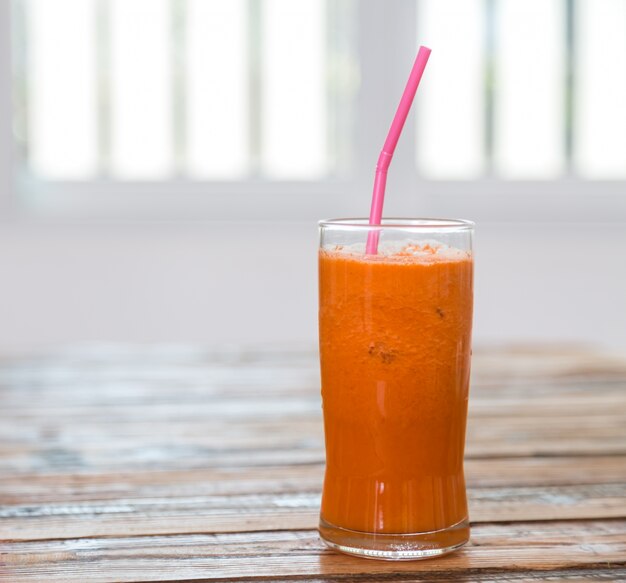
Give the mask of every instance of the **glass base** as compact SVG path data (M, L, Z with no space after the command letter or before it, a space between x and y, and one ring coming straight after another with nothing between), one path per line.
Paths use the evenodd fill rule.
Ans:
M332 549L347 554L366 558L392 561L425 559L440 556L457 550L468 542L470 531L468 518L443 530L418 533L402 534L369 533L350 530L335 526L321 518L319 528L320 537L325 544Z

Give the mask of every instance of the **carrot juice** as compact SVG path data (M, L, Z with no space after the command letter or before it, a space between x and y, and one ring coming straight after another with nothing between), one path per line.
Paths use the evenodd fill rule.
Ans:
M319 253L320 309L319 314L322 394L326 448L326 470L322 500L320 533L327 543L349 553L386 557L385 553L400 555L391 558L419 558L447 552L466 542L469 533L463 462L470 366L473 290L473 264L470 227L468 242L457 249L439 241L446 236L424 240L409 239L381 245L377 255L366 255L359 245L324 244ZM454 241L463 241L463 226Z

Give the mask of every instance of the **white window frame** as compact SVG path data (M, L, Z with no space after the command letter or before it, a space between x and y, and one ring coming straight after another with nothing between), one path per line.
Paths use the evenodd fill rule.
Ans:
M18 177L17 158L12 134L11 71L11 2L0 1L0 87L4 88L0 93L0 216L7 220L33 222L133 220L315 220L332 216L367 216L375 162L416 50L416 3L405 0L358 0L358 52L361 63L361 90L355 106L357 127L355 136L354 174L359 179L298 182L251 180L231 182L177 180L153 182L92 181L88 182L47 182L36 187ZM551 181L509 181L489 177L473 181L427 181L418 176L415 161L415 128L412 115L406 126L390 172L386 215L467 217L479 221L530 221L603 222L626 221L626 181L588 181L572 177ZM367 115L376 110L380 115Z

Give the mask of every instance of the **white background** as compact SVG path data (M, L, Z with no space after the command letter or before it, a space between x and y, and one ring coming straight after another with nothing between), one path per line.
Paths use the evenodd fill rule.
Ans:
M328 192L318 198L309 191L301 201L292 197L289 208L271 195L246 209L243 190L219 214L219 204L210 203L196 218L184 195L158 209L143 198L144 210L97 223L46 216L41 220L16 209L10 120L8 39L0 34L0 282L0 352L19 352L81 342L264 343L315 343L317 338L316 219L339 214L367 214L370 167L347 198L338 199ZM623 183L594 183L557 182L540 185L517 183L508 193L497 192L501 185L491 182L447 183L431 188L414 182L411 156L401 142L391 172L388 208L404 214L435 214L477 219L475 342L481 344L547 341L578 342L626 351L626 188ZM389 122L385 114L359 129L358 156L373 162ZM391 92L377 86L363 71L363 98L370 106L386 112L393 107ZM374 42L361 46L364 62L387 66ZM397 70L389 72L390 83L405 76L410 57L397 59ZM412 43L400 43L392 49L411 55ZM254 221L235 221L238 207L244 215L258 218ZM7 16L7 3L0 3L0 27ZM414 140L413 129L408 126L402 140ZM150 220L135 220L141 214L154 215ZM393 18L393 10L386 10L385 18ZM155 202L168 197L157 192ZM86 199L75 187L73 195ZM222 214L231 220L214 220ZM273 214L283 219L272 223Z
M19 351L81 341L243 343L316 343L316 225L310 221L276 224L180 224L73 226L17 226L0 228L0 351ZM477 344L528 341L578 342L626 350L626 234L623 224L485 224L477 226L475 340Z

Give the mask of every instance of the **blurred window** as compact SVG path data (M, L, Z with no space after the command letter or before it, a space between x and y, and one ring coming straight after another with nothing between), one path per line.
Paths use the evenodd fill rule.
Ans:
M492 176L507 180L521 179L546 180L569 176L591 179L626 179L626 0L418 0L418 35L437 47L437 65L430 68L418 101L417 162L420 173L427 178L470 179Z
M460 193L481 192L486 209L504 193L520 193L526 181L542 184L542 194L554 194L553 215L559 216L563 191L589 199L600 188L614 200L626 176L626 0L221 0L13 0L11 14L13 53L14 134L17 156L14 168L20 191L56 205L69 192L69 207L87 199L97 215L96 201L135 200L139 209L147 208L141 196L178 194L177 203L182 208L181 196L210 192L262 207L258 194L284 196L277 206L296 193L356 200L367 192L376 156L406 78L417 40L435 49L416 103L416 125L407 129L394 175L402 184L416 184L420 195ZM312 203L301 211L302 216L319 214ZM225 199L214 203L218 209L226 209ZM537 202L529 199L529 217ZM224 216L238 212L234 205Z
M339 173L348 163L349 149L342 141L349 119L354 65L352 54L353 1L285 0L17 0L13 9L14 79L17 95L14 128L27 173L42 180L87 180L100 179L153 181L181 177L196 180L240 180L256 177L272 179L317 180Z

